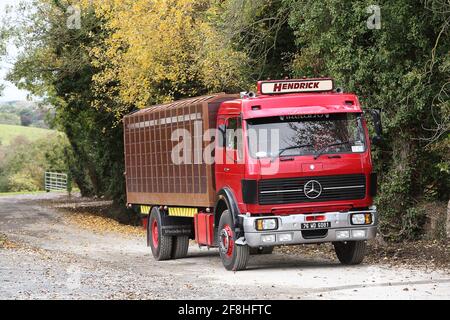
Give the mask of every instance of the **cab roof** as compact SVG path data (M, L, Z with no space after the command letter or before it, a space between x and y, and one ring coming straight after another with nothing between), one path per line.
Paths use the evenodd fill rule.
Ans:
M244 119L267 117L285 115L285 116L294 115L320 114L341 113L361 113L362 111L356 94L346 94L331 92L326 93L295 93L272 95L263 95L253 98L238 99L224 102L219 111L219 115L232 114L242 114Z

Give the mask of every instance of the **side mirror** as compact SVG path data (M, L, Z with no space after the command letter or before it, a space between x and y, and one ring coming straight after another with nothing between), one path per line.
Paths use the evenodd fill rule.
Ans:
M217 137L219 142L218 145L221 147L225 147L226 145L226 127L223 123L223 125L219 125L217 131L218 129L218 133Z
M372 137L371 141L372 145L378 146L380 145L382 141L382 137L377 135L377 136Z
M375 145L380 145L380 144L382 140L382 131L381 113L381 109L370 109L369 112L371 114L375 132L376 136L372 137L372 144Z

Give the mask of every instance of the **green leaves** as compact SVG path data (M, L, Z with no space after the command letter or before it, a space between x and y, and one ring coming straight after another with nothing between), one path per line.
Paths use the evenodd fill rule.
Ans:
M449 94L441 91L449 79L448 54L450 47L447 24L449 20L448 11L429 10L413 1L404 0L384 1L380 2L381 14L381 30L367 28L366 20L370 16L366 9L371 3L367 1L357 1L347 2L328 0L323 2L309 1L284 1L291 7L289 23L294 32L299 50L293 64L293 73L297 76L313 76L328 75L334 77L347 91L354 92L359 95L364 106L382 108L386 145L382 152L376 152L378 169L382 175L382 187L379 199L380 211L386 213L384 222L395 230L395 226L411 226L415 223L403 223L404 212L414 205L413 199L420 198L425 185L431 184L436 170L436 153L431 154L425 147L425 139L436 129L449 128L444 123L445 113L436 102L435 96L448 101ZM444 199L448 196L449 183L439 179L441 191L437 196ZM432 7L442 1L428 1L427 6ZM438 160L438 168L445 168L442 162ZM408 215L405 219L413 219L415 215ZM433 62L432 73L428 70ZM442 152L440 157L449 158ZM400 206L398 198L403 199Z
M22 136L18 138L10 145L0 147L3 156L1 160L0 181L0 191L5 192L33 191L44 190L43 181L44 172L48 170L53 171L68 172L68 164L65 155L65 150L68 146L68 142L64 135L60 134L53 134L53 135L30 142Z
M450 8L447 2L440 0L421 2L410 0L379 1L381 29L367 27L373 1L308 0L230 1L177 0L171 3L160 1L99 1L79 0L83 7L81 29L69 30L63 10L70 1L35 0L35 11L24 11L20 22L10 29L25 49L8 78L18 85L44 97L56 107L56 123L67 135L70 142L73 177L85 194L109 195L117 199L124 199L121 117L133 109L157 102L215 91L236 91L248 89L258 79L266 78L331 76L348 92L356 92L364 107L383 108L384 148L374 151L376 168L381 176L381 193L378 199L386 232L396 234L398 238L416 235L420 216L414 213L414 204L423 197L428 186L434 186L433 197L448 200L450 188L449 156L450 76ZM400 231L406 228L414 229L414 232Z

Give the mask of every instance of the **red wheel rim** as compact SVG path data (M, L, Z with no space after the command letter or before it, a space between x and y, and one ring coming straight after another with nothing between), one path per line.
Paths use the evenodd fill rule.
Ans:
M223 228L220 233L221 240L220 244L222 252L229 258L232 256L234 248L234 244L233 235L231 227L227 224L223 227Z
M158 238L158 226L157 221L155 218L152 222L151 227L152 236L152 240L154 248L157 248L158 246L159 241Z

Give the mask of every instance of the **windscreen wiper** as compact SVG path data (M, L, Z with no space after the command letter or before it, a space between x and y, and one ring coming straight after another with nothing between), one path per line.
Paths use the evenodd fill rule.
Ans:
M344 141L344 142L329 144L317 151L316 156L315 154L314 158L316 161L328 148L336 146L344 145L348 144L352 144L354 142L352 141Z
M273 162L275 159L276 158L281 156L285 151L295 149L307 147L311 147L314 145L310 144L305 144L301 145L289 146L279 150L277 154L271 158L271 162Z

